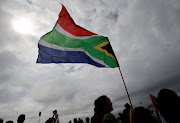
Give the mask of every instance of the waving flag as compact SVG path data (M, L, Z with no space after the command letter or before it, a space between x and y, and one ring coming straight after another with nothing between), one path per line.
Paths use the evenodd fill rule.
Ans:
M59 15L59 18L52 31L42 36L38 44L39 52L37 63L85 63L93 65L99 67L112 67L110 68L118 67L118 63L116 58L109 41L107 37L101 36L87 30L75 24L75 23L69 14L64 6L62 6L62 9Z

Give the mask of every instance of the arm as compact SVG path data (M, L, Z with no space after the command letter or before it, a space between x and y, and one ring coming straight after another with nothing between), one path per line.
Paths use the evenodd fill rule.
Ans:
M135 123L135 108L134 110L131 106L130 110L129 114L130 112L130 123Z

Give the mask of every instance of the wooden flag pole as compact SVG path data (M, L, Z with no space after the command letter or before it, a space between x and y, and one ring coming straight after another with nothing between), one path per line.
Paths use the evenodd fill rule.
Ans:
M120 66L118 62L117 60L117 62L119 67L118 67L121 75L124 86L125 86L126 92L128 96L128 97L131 107L133 107L131 102L129 94L125 83L124 78L121 71Z

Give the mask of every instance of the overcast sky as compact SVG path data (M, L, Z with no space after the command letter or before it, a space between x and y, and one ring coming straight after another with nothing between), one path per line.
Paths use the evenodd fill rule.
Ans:
M75 23L93 32L108 37L110 41L121 67L122 72L128 89L133 106L140 106L140 100L146 106L152 103L148 94L150 93L156 96L160 89L165 88L172 89L180 95L180 4L180 0L98 0L7 0L0 0L0 38L1 36L0 46L0 115L5 121L10 120L16 121L18 116L23 113L26 114L26 123L34 123L39 122L38 113L42 111L41 123L45 122L48 118L52 116L52 111L56 109L62 122L68 122L74 118L79 118L92 117L93 113L95 99L102 95L107 95L113 103L114 110L112 113L116 114L124 109L124 105L128 100L126 93L118 68L98 68L91 65L83 64L36 64L38 53L38 42L41 36L52 30L58 18L58 15L61 10L63 3L75 22Z

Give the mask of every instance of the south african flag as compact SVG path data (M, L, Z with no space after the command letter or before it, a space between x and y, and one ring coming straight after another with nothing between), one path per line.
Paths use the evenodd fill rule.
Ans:
M62 6L62 9L59 15L59 18L52 31L42 36L38 43L39 53L37 61L37 63L85 63L93 65L99 67L109 67L113 68L119 66L116 58L109 41L107 37L101 36L92 32L89 31L75 24L75 23L69 14L64 6Z

